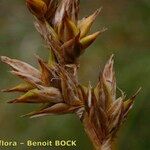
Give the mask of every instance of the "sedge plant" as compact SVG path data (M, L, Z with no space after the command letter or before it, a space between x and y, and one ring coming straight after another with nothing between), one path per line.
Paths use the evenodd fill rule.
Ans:
M8 102L13 104L20 103L27 103L42 104L39 109L25 115L25 116L36 117L54 114L57 115L72 113L76 114L82 123L86 133L91 141L95 150L111 150L116 133L126 118L129 111L132 107L136 96L139 92L139 90L130 98L126 100L125 94L122 91L120 97L116 96L116 81L114 69L114 56L112 55L106 64L102 72L100 73L98 82L96 87L92 87L90 84L86 87L79 83L77 74L79 66L79 58L94 41L99 36L107 29L105 28L92 34L89 34L92 25L96 18L101 13L101 8L96 10L93 14L80 20L79 19L79 0L26 0L27 7L35 18L35 27L42 37L49 51L50 55L49 59L46 61L38 56L36 56L39 66L39 70L26 63L16 59L12 59L5 56L1 56L1 61L9 65L12 69L11 73L22 79L22 82L14 87L2 91L7 92L20 92L21 96Z

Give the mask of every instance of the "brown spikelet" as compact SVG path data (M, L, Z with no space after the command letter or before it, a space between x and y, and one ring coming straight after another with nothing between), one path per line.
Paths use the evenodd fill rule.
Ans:
M47 6L45 2L42 0L27 0L26 2L27 6L32 14L39 18L43 18L47 10Z
M81 37L80 35L81 38L85 37L90 30L92 25L94 22L96 18L100 13L102 8L101 8L97 10L93 13L93 14L88 17L84 18L80 21L78 22L78 26L81 32Z

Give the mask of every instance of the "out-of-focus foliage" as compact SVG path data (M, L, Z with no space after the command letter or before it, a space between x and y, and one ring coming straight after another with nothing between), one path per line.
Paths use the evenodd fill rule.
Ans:
M142 86L142 91L137 98L134 108L131 112L127 121L118 135L118 149L123 150L143 150L150 149L150 144L148 141L150 138L150 133L149 129L150 123L149 111L150 103L149 98L150 78L150 41L149 43L150 35L150 1L146 0L122 1L117 0L113 1L109 0L81 0L81 16L87 16L100 6L103 6L103 10L95 25L94 31L104 26L108 27L109 30L102 35L88 50L80 59L81 61L79 77L81 82L86 85L87 85L90 80L94 86L98 78L98 75L104 64L110 55L114 53L116 58L115 65L117 80L119 86L123 91L127 91L127 95L132 95L138 87ZM52 116L34 119L24 118L20 118L21 112L28 113L35 105L27 106L14 106L6 103L8 99L12 99L16 96L11 94L0 93L0 138L8 140L15 139L13 140L24 141L28 139L42 140L53 139L51 140L60 139L68 139L77 140L78 148L76 149L84 149L91 150L91 145L87 138L77 117L71 115L61 116ZM34 65L36 64L34 55L35 53L46 58L48 53L39 35L34 28L33 23L33 19L25 6L25 0L0 0L0 55L5 55L26 61ZM8 67L0 63L0 88L11 86L18 82L8 71ZM21 147L21 149L26 149L26 147Z

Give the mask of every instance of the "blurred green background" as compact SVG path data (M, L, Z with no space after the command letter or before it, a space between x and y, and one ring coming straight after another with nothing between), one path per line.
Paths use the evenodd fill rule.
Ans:
M95 42L80 59L81 61L81 67L79 71L79 76L80 80L83 84L87 85L90 80L94 86L96 84L98 77L100 71L111 54L114 53L116 58L115 65L118 87L125 91L128 96L132 95L138 87L142 86L142 91L137 98L135 105L128 118L128 121L123 126L118 135L118 150L146 150L150 149L150 98L149 100L150 92L150 14L150 0L128 0L124 1L116 0L81 0L81 17L92 13L96 9L101 6L103 6L103 10L96 22L92 31L95 31L103 27L108 27L109 30L100 37ZM84 150L82 149L92 150L90 142L84 132L83 128L78 119L74 115L56 116L52 116L34 119L22 118L19 116L30 111L37 106L29 105L10 105L5 102L16 97L16 94L8 94L0 93L0 139L23 141L30 139L34 140L61 139L68 139L77 140L77 147L69 149ZM43 57L46 57L48 53L39 35L36 31L33 25L33 18L25 6L25 0L0 0L0 55L5 55L23 60L35 66L36 66L36 60L34 56L35 53ZM0 87L1 89L18 83L18 79L12 76L9 72L9 68L0 62ZM16 149L26 150L27 148L22 146Z

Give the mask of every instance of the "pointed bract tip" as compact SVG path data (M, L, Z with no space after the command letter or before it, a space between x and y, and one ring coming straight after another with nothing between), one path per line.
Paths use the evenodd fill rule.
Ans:
M104 70L108 69L106 70L111 69L109 67L110 65L112 70L113 69L114 59L114 54L112 54L107 62L105 66L105 69Z
M32 119L33 118L41 117L49 114L44 113L46 114L41 114L37 112L39 111L34 111L29 113L28 113L24 115L19 116L22 117L28 117Z
M14 90L10 89L1 89L0 92L12 92Z
M1 89L0 92L8 92L8 89Z
M115 54L111 54L110 59L113 60L115 56Z
M22 117L31 117L34 112L32 112L19 116Z
M103 27L102 30L99 31L102 33L108 30L108 28L107 27Z
M22 115L20 116L21 118L28 117L26 115Z
M110 60L113 61L114 61L114 59L115 55L113 53L110 57Z
M6 62L9 58L5 56L0 56L0 58L2 62Z
M49 114L36 114L38 115L34 115L30 116L31 119L39 117L42 117L47 115Z
M106 62L106 67L108 65L113 66L114 62L114 56L116 55L112 54L109 59L107 63Z
M139 94L142 89L142 87L140 87L132 97L131 99L135 99L138 94Z
M97 9L95 13L98 14L100 14L101 10L102 12L103 7L101 5L101 7Z
M34 57L37 59L41 58L40 57L38 54L34 53Z
M19 99L15 99L7 102L8 104L17 103L17 100Z

